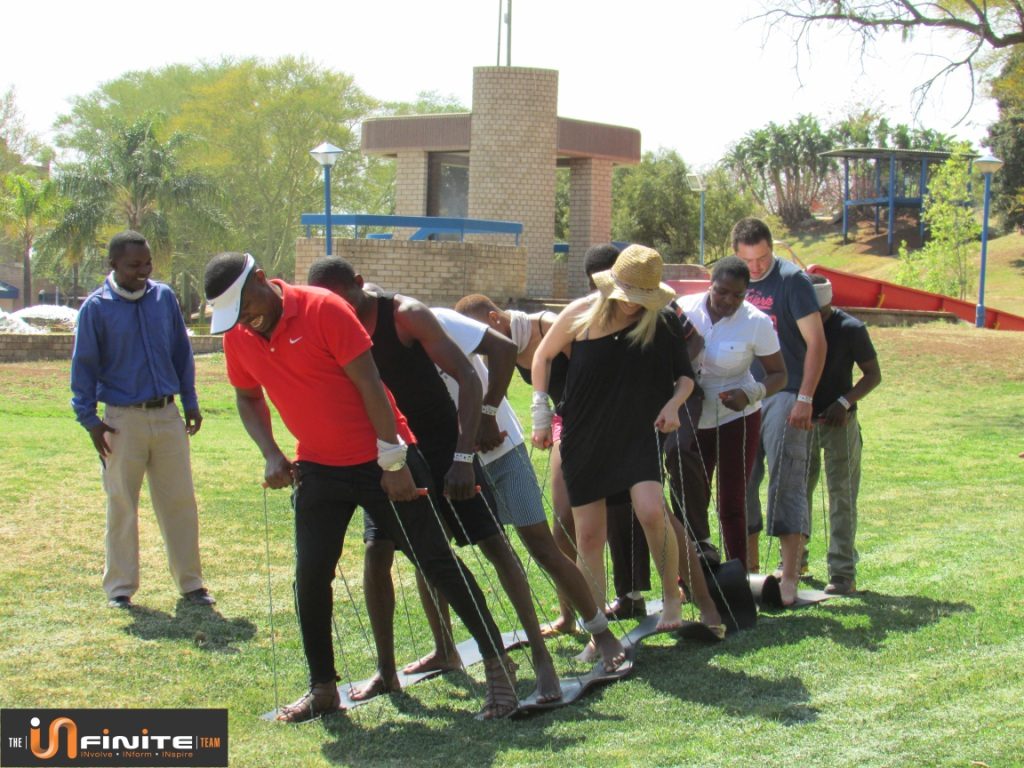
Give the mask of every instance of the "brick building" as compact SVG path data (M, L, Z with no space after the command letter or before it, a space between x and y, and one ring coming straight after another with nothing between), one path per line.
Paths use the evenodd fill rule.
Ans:
M522 222L521 255L501 270L497 253L486 253L501 273L495 287L458 281L469 290L490 291L500 298L577 296L586 291L581 258L589 245L611 239L611 186L613 166L640 162L640 132L634 129L564 118L557 116L558 74L555 70L489 66L474 69L472 113L377 118L365 121L362 127L363 152L396 158L395 214L414 216L449 216ZM556 173L558 167L570 169L570 248L563 275L560 280L553 257ZM524 257L526 262L521 289L504 272ZM472 235L470 244L496 242L493 238ZM296 276L304 274L297 253ZM395 232L395 238L407 237L409 233ZM338 243L339 254L346 250L346 244ZM370 279L373 273L359 266ZM381 251L385 245L369 246Z

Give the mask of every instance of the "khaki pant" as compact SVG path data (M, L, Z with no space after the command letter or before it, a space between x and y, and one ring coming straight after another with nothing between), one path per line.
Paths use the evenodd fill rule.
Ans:
M813 496L818 483L821 466L821 454L824 450L825 477L828 495L829 538L827 560L830 577L855 578L859 556L855 546L857 523L857 502L861 472L862 438L856 412L852 412L845 427L833 427L822 424L815 427L809 460L808 505L813 508Z
M147 476L152 504L166 546L170 571L180 593L185 593L203 587L198 542L198 517L191 472L189 442L181 416L174 403L158 409L107 406L103 420L118 432L105 434L111 450L104 463L103 481L108 500L105 542L106 558L103 586L109 598L134 595L139 585L138 505L143 476Z

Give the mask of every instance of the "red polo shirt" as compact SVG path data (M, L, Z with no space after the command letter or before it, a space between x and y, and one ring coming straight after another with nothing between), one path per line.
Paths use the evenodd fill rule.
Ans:
M371 341L349 304L325 289L290 285L274 279L283 292L283 311L269 341L246 326L237 325L224 336L228 377L232 385L241 389L263 388L289 430L297 439L297 459L333 466L353 466L375 460L377 456L376 435L358 391L342 368L371 348ZM390 391L385 388L402 438L411 445L415 440Z

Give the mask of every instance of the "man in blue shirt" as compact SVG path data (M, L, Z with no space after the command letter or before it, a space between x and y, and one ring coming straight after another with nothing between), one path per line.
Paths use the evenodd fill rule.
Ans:
M734 251L748 266L751 279L745 299L773 319L789 379L782 390L763 400L759 456L748 484L748 559L751 572L758 569L758 533L763 526L759 490L764 474L763 457L767 459L769 480L767 495L768 534L779 538L782 563L781 602L787 606L795 602L806 537L810 534L806 492L809 438L813 423L813 398L825 361L826 343L815 292L806 273L797 266L774 257L772 232L764 222L755 218L744 218L733 227L732 238Z
M170 570L180 592L189 603L211 606L215 601L203 585L198 542L198 517L191 473L188 436L198 433L202 420L196 393L193 354L175 294L169 286L149 279L153 263L146 239L138 232L124 231L112 237L107 251L112 270L102 285L87 298L80 310L71 370L72 405L79 423L88 431L103 468L103 484L108 498L105 541L106 557L103 584L111 607L128 608L139 585L138 504L143 476L147 475L153 507L166 545ZM173 399L180 394L185 414L184 424ZM106 404L102 420L97 413L97 402Z

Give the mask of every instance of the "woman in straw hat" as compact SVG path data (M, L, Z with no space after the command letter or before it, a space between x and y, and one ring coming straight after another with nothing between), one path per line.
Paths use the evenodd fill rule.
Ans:
M666 307L676 294L661 281L663 262L656 250L634 244L622 251L611 270L592 275L598 291L574 302L563 311L538 348L533 359L533 445L543 448L551 446L551 410L547 390L552 360L564 351L571 358L561 411L563 420L562 443L563 470L573 511L580 562L598 601L604 600L606 591L603 551L606 540L605 498L628 488L636 515L641 522L663 585L663 613L657 629L665 632L681 625L681 596L676 586L681 566L703 620L720 638L725 628L710 596L694 550L680 523L666 509L663 492L658 431L668 434L679 427L678 411L693 389L693 376L678 318Z

